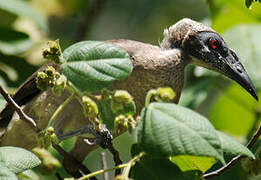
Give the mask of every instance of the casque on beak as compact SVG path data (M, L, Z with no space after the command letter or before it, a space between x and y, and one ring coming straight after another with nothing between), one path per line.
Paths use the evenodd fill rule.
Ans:
M226 75L238 83L246 90L258 101L258 96L256 92L255 88L246 71L240 61L239 58L234 51L230 49L229 51L231 52L229 54L226 58L227 65L226 70Z

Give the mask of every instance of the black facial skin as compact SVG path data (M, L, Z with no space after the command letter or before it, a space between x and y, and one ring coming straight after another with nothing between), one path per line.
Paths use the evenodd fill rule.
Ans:
M222 37L217 34L213 32L200 32L195 36L190 36L189 39L184 42L182 49L188 53L192 58L192 63L196 64L221 73L226 76L234 80L238 83L245 89L258 101L258 97L253 84L247 74L245 70L238 57L234 51L228 48L225 42Z

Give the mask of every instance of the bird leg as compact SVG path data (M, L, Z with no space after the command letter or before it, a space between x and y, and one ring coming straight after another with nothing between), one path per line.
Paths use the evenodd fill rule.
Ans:
M58 136L59 141L61 141L70 137L81 135L88 133L92 134L95 137L93 138L85 138L84 141L85 142L90 145L98 145L102 147L103 148L107 148L108 146L108 144L110 144L113 138L112 134L110 132L107 128L103 126L101 130L99 130L99 131L95 129L93 124L89 124L83 127L69 132ZM93 141L90 141L91 140Z

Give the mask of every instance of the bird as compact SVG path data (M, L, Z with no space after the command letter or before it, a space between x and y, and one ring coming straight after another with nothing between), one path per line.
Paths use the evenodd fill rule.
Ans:
M233 50L229 48L225 41L218 33L208 26L188 18L183 18L175 24L164 30L163 35L164 37L159 45L154 45L127 39L108 40L107 42L115 45L125 50L129 55L133 65L133 71L126 79L113 82L109 89L113 90L120 89L127 90L133 97L139 113L144 106L146 93L151 89L161 87L170 87L175 91L176 95L172 103L178 103L181 95L184 84L185 68L191 64L204 67L222 74L236 82L241 86L257 100L258 98L255 88L241 62L239 57ZM51 89L43 92L38 89L35 82L36 72L18 89L13 98L20 106L24 105L24 111L36 120L39 128L44 128L55 109L70 95L66 91L61 97L57 97L52 94ZM0 115L0 127L5 128L8 126L7 131L1 139L0 145L13 145L28 148L32 148L36 143L34 137L25 134L33 133L32 128L17 117L12 117L15 111L8 104ZM54 126L56 133L62 133L66 131L68 127L81 128L84 124L88 123L81 112L81 106L78 101L74 100L66 106L64 112L58 116ZM94 148L82 144L80 148L78 143L72 151L80 161L84 159L87 154ZM17 140L17 136L24 136L23 141ZM53 65L59 72L59 64ZM38 72L44 70L45 65Z

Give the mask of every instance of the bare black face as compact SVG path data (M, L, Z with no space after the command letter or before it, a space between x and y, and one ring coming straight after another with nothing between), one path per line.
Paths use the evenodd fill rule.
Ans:
M234 51L228 48L225 42L222 37L220 37L217 33L211 32L201 32L194 36L190 36L182 45L182 49L188 53L192 59L193 63L221 73L226 76L234 80L238 83L250 93L254 98L258 100L258 98L254 87L238 57Z

